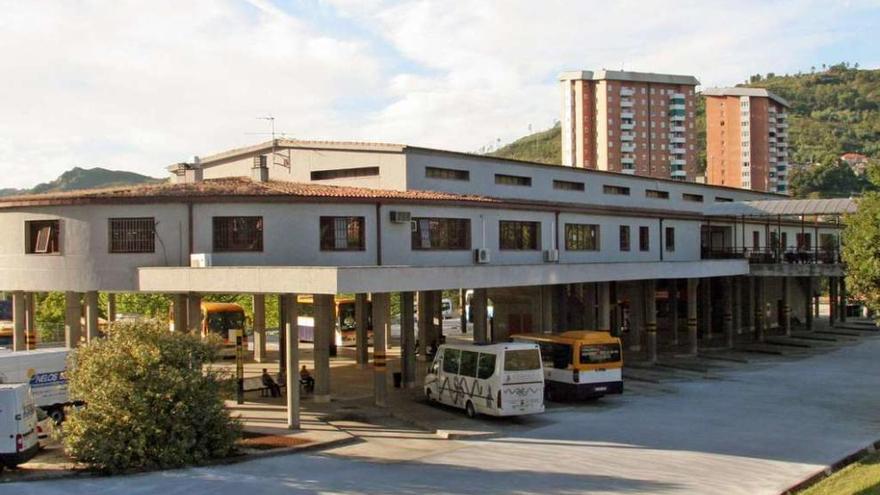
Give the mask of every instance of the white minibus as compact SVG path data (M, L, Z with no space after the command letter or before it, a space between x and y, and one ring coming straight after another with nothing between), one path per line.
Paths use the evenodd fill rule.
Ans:
M441 345L426 376L424 391L428 400L461 408L471 417L481 414L497 416L508 416L540 413L544 411L543 395L544 377L539 345L531 343L501 343L464 345L448 344Z
M37 423L36 410L28 383L18 383L16 384L0 384L0 470L4 467L13 468L31 459L38 451L39 445L36 427Z

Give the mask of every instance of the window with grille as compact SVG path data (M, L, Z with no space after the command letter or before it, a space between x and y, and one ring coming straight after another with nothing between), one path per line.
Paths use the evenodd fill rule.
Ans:
M560 190L581 191L585 191L585 184L582 182L559 180L554 180L553 185L554 189Z
M681 198L685 201L696 202L703 202L703 196L701 195L695 194L683 193Z
M141 218L112 218L108 220L109 228L109 253L151 253L155 252L155 221L153 217L145 217Z
M263 220L261 216L237 216L235 217L213 217L213 248L214 252L235 251L263 251Z
M650 249L649 227L645 226L639 226L639 243L640 251L649 251Z
M659 190L645 189L645 195L647 198L664 199L668 199L670 194L666 191Z
M603 185L603 194L622 195L630 195L630 188L628 187L609 185Z
M374 176L378 176L380 173L379 167L360 167L356 168L351 168L324 170L318 170L310 173L311 180L315 181L362 177Z
M599 234L600 230L599 225L591 224L565 224L565 244L566 250L573 251L599 251Z
M359 251L365 249L364 228L364 217L322 217L320 219L320 249L323 251Z
M619 247L620 251L630 251L630 227L627 225L621 225L619 228Z
M427 166L425 170L425 177L430 178L452 180L469 181L469 172L470 171Z
M413 224L411 240L412 249L417 250L469 250L471 246L470 231L470 219L440 218L413 218Z
M502 221L499 222L499 241L500 249L505 250L539 250L540 222L516 221Z
M675 251L675 231L674 227L665 227L665 247L666 251L671 252Z
M60 220L36 220L36 221L25 221L26 241L25 252L28 254L56 254L60 253Z
M501 174L495 174L495 183L502 185L527 186L531 186L533 180L529 177L517 176Z

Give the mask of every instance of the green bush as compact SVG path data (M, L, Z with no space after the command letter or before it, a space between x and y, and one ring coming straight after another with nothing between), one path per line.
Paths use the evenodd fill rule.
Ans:
M106 338L94 341L72 353L68 376L71 397L84 401L86 407L70 410L62 430L64 448L72 457L99 470L110 473L133 469L148 469L178 467L232 455L240 432L240 424L229 416L222 399L222 378L207 366L216 356L217 346L185 333L170 333L165 322L157 320L115 323Z

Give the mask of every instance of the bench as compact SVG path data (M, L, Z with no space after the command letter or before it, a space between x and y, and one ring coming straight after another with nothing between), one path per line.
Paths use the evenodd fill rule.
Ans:
M270 392L269 388L263 385L261 376L254 377L246 377L243 381L243 393L259 391L261 397L266 397L270 396ZM277 383L282 390L286 387L286 383Z

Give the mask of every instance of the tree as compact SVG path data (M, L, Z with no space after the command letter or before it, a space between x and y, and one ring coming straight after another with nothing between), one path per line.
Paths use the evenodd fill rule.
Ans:
M168 468L200 463L210 459L225 457L233 453L240 430L240 424L230 417L222 399L220 376L207 366L216 356L217 346L191 334L168 332L166 321L158 320L143 320L135 323L117 323L112 326L107 337L91 342L72 353L68 367L69 390L72 397L85 402L85 408L70 410L62 431L64 447L71 456L99 470L111 473L131 469Z
M845 224L842 253L844 261L847 265L847 284L850 292L865 301L867 307L880 312L880 192L874 190L865 193L858 201L858 210L854 213L844 217ZM874 186L880 186L880 166L875 165L868 168L867 175Z
M833 159L826 162L809 167L805 167L792 170L790 177L790 186L792 195L801 198L822 198L845 197L860 193L871 186L865 178L857 176L846 163Z

